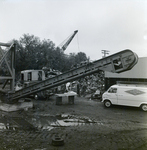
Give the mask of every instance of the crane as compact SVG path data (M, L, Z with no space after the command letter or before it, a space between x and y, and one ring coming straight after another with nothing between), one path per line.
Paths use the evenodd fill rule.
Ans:
M72 40L76 34L77 34L78 30L75 30L73 34L71 35L58 46L59 47L64 51L65 51Z

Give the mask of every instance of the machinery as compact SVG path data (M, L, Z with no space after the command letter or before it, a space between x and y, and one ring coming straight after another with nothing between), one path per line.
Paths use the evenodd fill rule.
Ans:
M44 70L27 70L21 71L20 78L16 85L15 90L16 91L29 86L35 83L37 83L44 80L48 78L51 78L57 75L61 74L61 72L55 70L51 70L51 68L49 72L45 72ZM33 97L37 100L40 99L38 98L44 99L50 96L59 91L61 91L61 86L57 86L59 87L53 89L41 91L41 92L34 93L34 94L30 96Z
M10 71L11 76L4 77L0 77L0 79L5 79L6 81L0 90L0 100L8 102L12 102L17 101L22 98L24 98L30 95L59 86L68 82L74 81L82 77L95 73L100 70L116 73L118 73L126 71L131 69L138 61L138 57L135 53L130 50L124 50L117 53L101 59L96 61L90 62L84 65L78 66L78 67L61 74L54 76L54 77L43 80L28 86L16 91L14 90L15 72L15 64L14 66L15 58L15 49L16 47L14 43L10 44L6 43L7 44L0 43L0 45L7 46L9 47L8 51L4 54L2 54L2 59L0 60L0 64L3 61L7 62L6 56L9 51L11 55L11 63L10 61L11 66L8 67ZM10 89L5 89L5 85L9 82L7 81L10 80Z
M60 47L64 52L68 46L76 34L77 34L78 30L75 30L73 34L70 36L57 47Z
M16 91L21 89L22 88L26 87L38 82L39 81L45 80L46 78L50 78L55 76L59 74L61 74L61 72L50 69L50 71L45 71L46 67L45 69L45 66L43 70L27 70L21 71L21 77L20 81L21 83L16 84L15 91L16 89ZM54 88L56 89L42 91L32 95L35 99L43 98L43 99L50 95L51 95L56 92L61 90L62 89L61 86L58 86L58 88ZM73 34L72 34L60 44L61 45L57 47L59 47L64 51L66 50L68 46L71 42L76 34L77 34L78 30L75 30Z

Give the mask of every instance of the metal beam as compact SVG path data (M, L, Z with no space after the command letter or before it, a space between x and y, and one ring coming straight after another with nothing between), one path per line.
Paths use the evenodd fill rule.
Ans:
M0 79L5 79L3 80L8 79L12 80L14 78L11 76L0 76Z
M8 50L3 56L0 61L0 67L2 63L5 58L8 54L8 53L14 45L14 43L12 44L11 45Z
M4 85L3 88L5 88L5 86L8 82L8 80L10 81L9 86L10 84L10 88L9 90L12 94L15 90L14 91L15 81L15 58L16 44L14 43L0 43L0 47L1 46L9 47L6 53L3 53L1 50L2 56L2 57L0 61L0 67L5 60L5 62L8 68L10 75L8 76L9 75L5 76L0 76L0 79L3 80L7 80ZM8 59L7 56L9 52L10 56L10 63L8 63Z
M10 47L12 43L4 43L0 42L0 46Z
M12 71L10 67L6 58L5 56L4 58L5 62L11 75L12 77ZM0 51L3 57L4 53L1 48L0 46Z

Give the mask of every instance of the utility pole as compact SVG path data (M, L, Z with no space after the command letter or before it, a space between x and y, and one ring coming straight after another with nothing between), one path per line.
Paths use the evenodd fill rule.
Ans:
M108 53L109 55L109 51L107 50L101 50L104 55L103 54L102 58L105 58Z

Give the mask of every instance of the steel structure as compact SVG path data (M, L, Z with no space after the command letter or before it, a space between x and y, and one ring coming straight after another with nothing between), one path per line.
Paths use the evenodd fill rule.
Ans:
M16 44L14 43L11 44L7 43L0 43L0 46L3 46L8 47L8 50L4 53L2 49L0 50L1 52L1 56L0 65L2 65L4 61L9 71L9 76L0 76L0 80L1 79L6 81L0 90L0 100L8 102L14 102L20 99L39 92L58 86L65 83L73 81L80 78L94 73L100 70L107 71L115 73L118 73L123 72L129 70L136 64L138 60L138 56L133 52L130 50L125 50L101 59L96 61L90 62L84 65L82 65L78 67L56 76L52 78L47 79L34 84L24 88L17 91L14 90L15 78L15 56ZM10 89L8 90L4 90L6 85L6 84L10 84ZM8 58L8 54L10 54L9 60Z
M73 81L80 78L94 73L100 70L107 71L115 73L118 73L123 72L129 70L136 64L138 60L138 56L133 52L130 50L125 50L120 52L119 52L110 56L106 57L96 61L88 63L85 65L80 66L62 74L56 76L52 78L47 79L38 83L34 84L22 89L17 91L14 93L9 95L10 102L11 101L12 101L28 96L32 94L37 93L41 91L55 87L62 84L66 83L70 81Z
M79 30L75 30L73 34L66 39L66 40L61 43L59 47L64 51L65 51L72 40L77 33L78 31Z
M5 62L5 67L6 67L8 72L7 75L0 76L0 80L4 80L4 83L0 90L0 94L2 93L6 93L6 91L10 93L14 93L15 91L14 92L15 80L15 58L16 44L14 43L0 43L0 46L3 46L7 48L7 51L6 49L4 53L4 49L3 51L1 47L0 48L0 52L1 56L0 61L0 66L2 69L2 66ZM5 89L6 85L10 85L10 86L9 90L7 86L7 89Z

